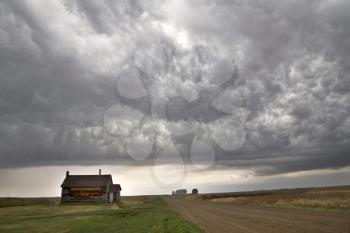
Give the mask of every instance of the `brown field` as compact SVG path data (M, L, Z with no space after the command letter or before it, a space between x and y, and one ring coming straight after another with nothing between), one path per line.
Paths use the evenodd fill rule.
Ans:
M345 233L350 232L350 186L343 186L341 187L310 188L289 189L245 192L225 193L218 193L169 197L163 197L169 206L186 218L199 226L207 232L218 233L241 233L248 232L263 233L267 232L272 233L278 233L282 232L287 233L318 233L322 232L327 233Z
M259 191L223 193L218 193L195 195L189 195L183 198L190 200L191 199L198 199L221 203L233 203L241 205L273 206L278 207L291 207L314 208L329 209L350 211L350 186L337 186L335 187L323 187L307 188L287 189Z

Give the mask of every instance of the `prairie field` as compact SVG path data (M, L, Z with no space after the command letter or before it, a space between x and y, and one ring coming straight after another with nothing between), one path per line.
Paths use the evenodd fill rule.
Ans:
M169 209L160 197L150 197L124 197L121 205L111 204L59 204L59 199L51 198L24 199L18 198L4 198L0 199L1 206L0 211L0 232L5 233L86 233L141 232L170 232L174 233L179 232L202 232L198 227L185 220L176 213Z
M313 208L335 210L350 211L350 186L340 186L336 187L308 188L287 189L260 191L213 194L203 194L193 198L211 201L211 202L224 203L234 203L240 205L254 205L263 206L286 207Z
M0 233L92 233L135 232L140 233L145 232L167 232L171 233L184 232L192 233L197 232L219 232L264 232L279 233L283 231L287 233L314 232L349 232L350 206L350 186L341 186L337 187L306 188L271 190L262 190L243 192L220 193L174 196L143 196L123 197L122 202L118 204L60 204L60 198L0 198Z
M0 198L0 208L7 207L20 206L24 206L43 205L55 205L59 204L60 200L61 199L57 197L47 198L20 198L9 197L5 198Z

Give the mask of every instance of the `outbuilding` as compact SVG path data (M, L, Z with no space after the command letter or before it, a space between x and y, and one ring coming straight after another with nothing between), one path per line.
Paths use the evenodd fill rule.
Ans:
M187 194L187 190L185 189L178 189L175 191L175 195L183 195Z

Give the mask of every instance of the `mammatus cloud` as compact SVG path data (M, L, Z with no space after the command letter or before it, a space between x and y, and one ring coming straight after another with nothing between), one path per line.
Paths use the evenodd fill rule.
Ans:
M116 163L121 164L150 165L156 163L167 165L182 163L193 164L195 169L211 169L214 165L253 170L255 175L277 174L295 171L345 167L350 165L348 153L350 145L350 79L349 74L350 32L347 25L350 19L349 5L348 1L296 1L244 0L238 1L122 1L0 1L0 163L3 168L44 165L76 164L83 165ZM180 160L171 153L180 153Z

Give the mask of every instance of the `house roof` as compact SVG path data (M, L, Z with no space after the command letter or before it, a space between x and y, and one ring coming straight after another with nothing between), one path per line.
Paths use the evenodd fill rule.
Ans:
M112 186L111 184L110 191L111 192L116 192L121 191L121 187L120 184L113 184Z
M111 184L113 183L111 175L67 175L61 186L62 187L106 187Z

